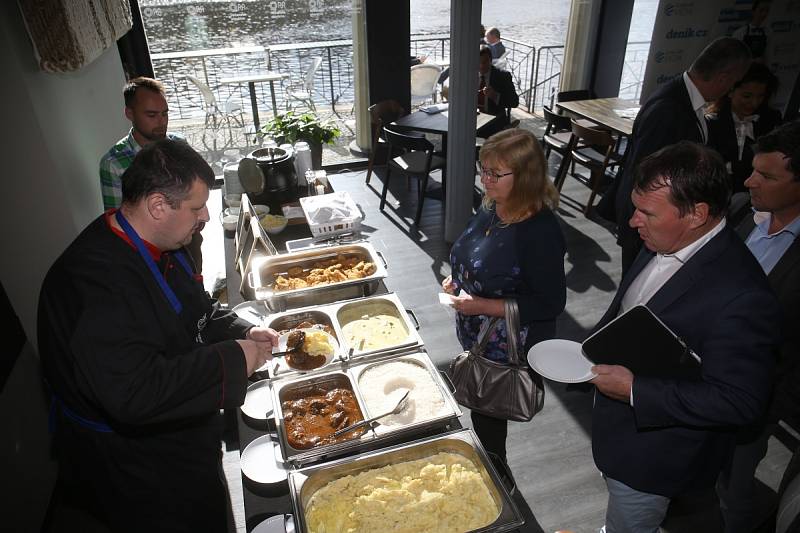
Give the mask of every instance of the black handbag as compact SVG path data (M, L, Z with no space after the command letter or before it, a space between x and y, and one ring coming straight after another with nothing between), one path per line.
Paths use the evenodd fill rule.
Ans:
M485 323L475 343L471 349L456 356L450 363L450 376L455 388L454 397L459 404L486 416L515 421L529 421L542 409L544 401L544 389L541 377L532 371L518 353L519 311L515 300L505 299L505 316L508 339L508 364L493 361L483 356L484 351L489 338L500 319L495 317Z

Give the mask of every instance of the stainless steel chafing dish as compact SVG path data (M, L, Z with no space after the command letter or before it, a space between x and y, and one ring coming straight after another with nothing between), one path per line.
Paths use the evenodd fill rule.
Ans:
M298 449L291 446L288 439L288 429L284 416L283 403L287 398L300 395L317 387L329 388L344 386L352 390L363 417L366 417L366 409L355 384L347 372L340 369L300 377L296 379L279 380L273 381L273 409L281 451L284 461L298 465L321 460L327 457L333 457L353 452L366 442L374 440L375 434L370 430L359 437L355 437L338 443L316 446L306 449Z
M366 409L365 417L371 417L380 414L380 412L371 410L364 390L365 385L362 379L367 371L381 365L394 362L403 362L415 365L423 369L428 373L441 396L444 404L439 413L432 417L411 423L389 425L378 423L373 428L377 440L393 440L397 438L406 438L411 434L417 434L435 427L444 427L449 425L453 419L457 419L462 413L449 388L444 381L428 355L424 351L403 355L389 355L377 360L370 360L351 366L349 372L362 400ZM402 388L402 383L396 384Z
M407 353L422 349L423 342L416 330L418 325L412 322L409 316L410 311L406 310L396 293L388 293L323 305L298 308L272 314L266 302L258 300L243 303L233 308L238 316L258 325L263 324L276 329L295 326L307 318L311 318L331 326L338 341L340 349L335 356L336 361L349 359L350 348L353 348L353 361L391 354ZM341 329L340 316L359 312L359 308L373 303L383 307L401 319L408 333L407 337L402 342L374 350L359 350L357 346L349 346ZM270 378L296 377L298 371L279 367L280 360L269 363ZM328 366L322 370L329 370Z
M467 428L449 433L354 456L340 459L319 465L309 466L289 472L288 479L297 531L309 532L306 514L312 496L329 483L342 477L389 465L425 458L441 452L448 452L460 455L470 460L477 468L499 511L497 518L490 524L474 531L485 531L502 532L512 530L524 524L522 516L501 482L499 477L487 455L474 433Z
M309 249L281 255L255 257L252 262L249 282L253 289L256 299L265 301L272 312L279 312L291 308L323 304L341 300L366 296L375 293L380 283L387 276L386 263L370 243L364 242L351 244ZM314 263L334 258L339 254L364 256L365 260L375 264L376 268L374 273L364 278L337 282L298 289L279 291L274 290L274 283L277 276L286 274L289 269L295 267L310 269Z

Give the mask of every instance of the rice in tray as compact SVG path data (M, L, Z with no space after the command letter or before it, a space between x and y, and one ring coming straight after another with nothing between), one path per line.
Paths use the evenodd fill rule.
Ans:
M369 368L360 375L358 386L371 417L390 410L396 405L399 398L406 390L410 391L406 406L400 413L382 418L379 423L389 426L407 425L434 418L446 413L445 402L440 390L427 368L413 362L400 360L383 363Z
M456 453L442 452L425 458L393 464L336 479L313 494L308 503L306 515L310 533L365 532L430 533L462 532L490 525L499 516L499 510L488 488L476 467L469 459Z

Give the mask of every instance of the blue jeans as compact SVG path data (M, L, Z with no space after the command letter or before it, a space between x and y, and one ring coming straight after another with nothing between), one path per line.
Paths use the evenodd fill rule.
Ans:
M658 533L660 525L665 518L670 501L668 497L639 491L632 488L619 481L605 477L609 495L605 521L605 533Z

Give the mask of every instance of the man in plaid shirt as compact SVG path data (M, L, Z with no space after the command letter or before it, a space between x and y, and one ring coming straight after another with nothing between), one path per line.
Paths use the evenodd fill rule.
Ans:
M131 164L134 158L143 146L166 137L175 140L186 141L182 136L167 131L169 110L163 84L156 80L145 77L138 77L129 81L124 87L125 115L131 122L132 126L127 136L119 140L100 160L100 177L103 200L105 210L119 207L122 199L122 190L121 177ZM194 260L198 273L202 271L202 260L200 248L202 241L202 235L198 231L187 249Z

